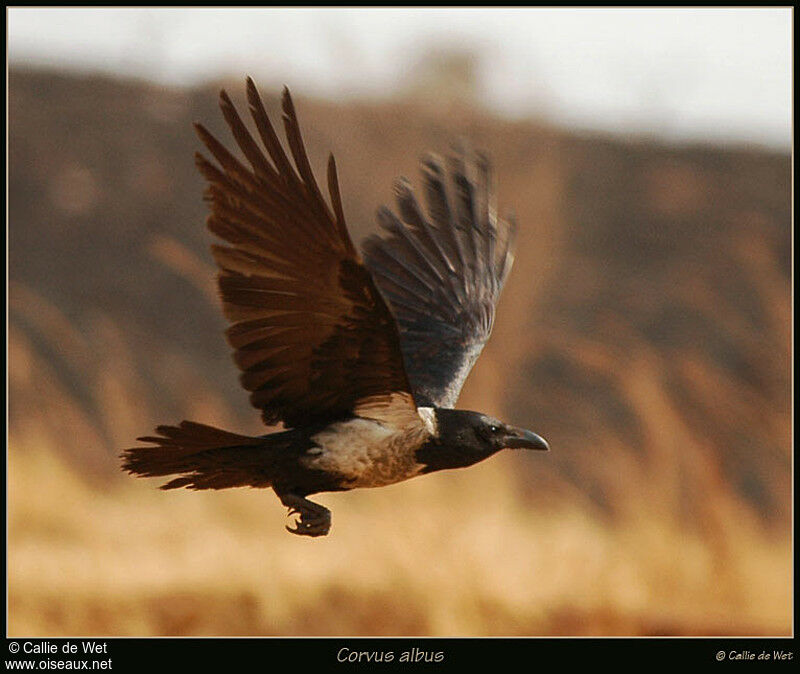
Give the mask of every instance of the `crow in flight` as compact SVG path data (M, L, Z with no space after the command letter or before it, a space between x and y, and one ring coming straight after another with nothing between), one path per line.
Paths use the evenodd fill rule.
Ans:
M307 536L326 536L331 526L331 511L305 498L314 493L388 485L433 471L470 466L505 448L549 449L543 438L480 413L453 409L464 382L491 332L497 299L513 263L514 224L497 219L488 161L479 154L460 151L444 165L436 156L426 156L421 165L426 212L417 200L408 181L400 178L394 186L398 214L383 206L377 214L385 235L368 237L359 255L346 228L334 159L330 156L326 172L331 205L324 199L310 168L291 96L285 89L282 98L283 123L293 164L282 147L252 80L246 79L250 112L266 155L246 127L224 90L220 95L220 108L249 167L244 165L199 123L194 127L217 164L197 153L196 164L207 181L208 229L227 244L212 246L224 312L231 325L226 334L241 372L241 382L267 426L281 422L286 429L256 438L185 420L178 426L158 426L156 435L138 439L150 444L123 452L123 469L137 476L176 476L161 488L218 489L244 486L271 487L296 520L289 532Z

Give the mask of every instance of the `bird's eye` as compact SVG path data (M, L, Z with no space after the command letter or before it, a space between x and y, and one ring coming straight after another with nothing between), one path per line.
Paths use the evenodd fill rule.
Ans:
M489 428L489 430L493 433L497 433L500 429L497 425L491 425Z

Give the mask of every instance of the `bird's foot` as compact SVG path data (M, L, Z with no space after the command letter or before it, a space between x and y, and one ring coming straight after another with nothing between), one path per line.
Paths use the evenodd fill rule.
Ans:
M293 494L288 494L281 497L282 503L289 508L288 516L299 515L294 528L288 526L284 527L291 533L298 535L317 537L327 535L331 526L331 512L325 507Z

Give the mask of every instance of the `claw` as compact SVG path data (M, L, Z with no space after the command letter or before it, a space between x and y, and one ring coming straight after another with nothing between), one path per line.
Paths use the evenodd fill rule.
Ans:
M282 501L288 509L287 517L300 516L293 522L294 528L288 525L284 526L288 532L298 535L315 537L327 535L330 529L331 523L330 512L324 507L292 494L281 496Z

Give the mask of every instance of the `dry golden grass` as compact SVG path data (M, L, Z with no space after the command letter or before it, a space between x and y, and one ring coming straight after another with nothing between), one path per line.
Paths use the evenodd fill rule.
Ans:
M36 445L35 438L14 438L9 467L9 634L13 636L114 635L421 635L450 636L517 635L787 634L790 629L790 554L786 546L760 539L754 530L742 530L724 561L709 544L646 516L610 527L575 509L540 513L521 502L511 480L512 456L502 457L462 472L432 476L380 490L326 495L319 499L334 510L334 528L329 538L308 541L283 532L284 511L271 493L240 490L216 493L160 492L144 481L113 482L102 489L88 485L53 452Z

